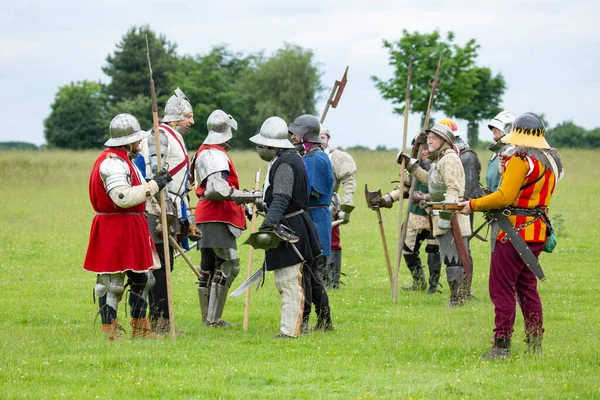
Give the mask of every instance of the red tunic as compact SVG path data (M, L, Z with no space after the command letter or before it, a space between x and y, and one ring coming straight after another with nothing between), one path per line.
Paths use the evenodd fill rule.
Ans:
M152 244L147 222L144 215L145 209L145 202L126 209L116 206L107 193L100 175L100 165L106 158L117 157L125 161L129 167L131 173L133 186L140 185L140 181L133 165L130 161L126 150L117 150L109 148L101 153L94 165L90 176L89 187L90 201L97 214L92 221L89 244L83 268L94 273L117 273L129 270L142 272L151 270L153 265L151 249Z
M246 220L242 205L236 205L234 201L228 200L218 201L202 199L198 202L195 212L196 223L204 223L215 222L228 223L241 229L246 229ZM227 180L229 186L239 190L239 180L238 175L232 160L225 150L218 145L206 144L200 146L195 158L197 158L200 152L206 149L214 149L224 152L228 159L229 172ZM199 198L203 197L206 189L206 180L196 188L195 193Z

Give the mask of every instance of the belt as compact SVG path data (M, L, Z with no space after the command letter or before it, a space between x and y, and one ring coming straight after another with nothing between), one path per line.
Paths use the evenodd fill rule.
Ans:
M283 218L287 218L302 214L305 211L302 209L284 215Z
M515 215L516 216L546 216L546 208L523 208L511 207L507 207L502 210L502 214L505 216Z
M112 213L100 212L96 212L96 215L134 215L145 216L145 213L143 212L118 212Z

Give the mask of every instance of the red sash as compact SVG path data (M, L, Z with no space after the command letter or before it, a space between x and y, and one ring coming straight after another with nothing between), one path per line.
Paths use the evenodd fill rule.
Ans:
M172 176L176 175L183 167L189 168L189 162L186 148L180 140L174 131L170 126L164 124L160 124L159 127L166 131L174 138L181 148L181 149L184 154L184 161L183 161L170 170L169 169L169 174Z

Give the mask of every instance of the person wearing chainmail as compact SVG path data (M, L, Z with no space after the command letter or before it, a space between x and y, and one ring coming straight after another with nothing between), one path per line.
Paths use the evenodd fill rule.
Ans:
M320 137L322 141L323 152L328 155L332 165L334 174L334 192L332 201L330 207L330 211L334 220L341 221L339 225L333 226L331 233L331 251L330 255L327 259L326 267L323 273L322 279L327 289L335 289L339 287L340 283L342 260L342 251L340 233L340 225L348 224L350 220L350 213L348 209L353 210L352 200L356 187L356 182L354 176L357 170L356 165L351 155L337 148L333 148L329 147L330 133L329 129L325 125L321 124ZM346 211L342 210L343 207Z
M429 201L428 186L418 181L415 186L407 223L407 231L402 252L408 269L414 281L411 285L402 287L403 290L412 291L428 290L428 294L437 294L441 272L441 261L439 251L439 246L433 234L433 216L429 210L422 208L419 204L421 200ZM378 207L391 208L394 202L399 200L402 196L407 198L413 178L406 174L404 184L398 186L390 192L378 198L374 197L369 207L374 209ZM421 157L418 164L428 172L432 163L428 158L429 150L427 146L419 146L426 143L426 136L423 132L415 138L412 143L414 154L421 148ZM423 241L427 241L425 249L429 271L429 287L426 279L419 253Z
M500 140L511 131L513 122L517 116L513 113L508 111L502 111L497 115L488 123L488 127L492 132L494 142L488 147L493 153L489 160L486 175L486 181L488 193L496 192L500 184L501 175L504 167L499 162L499 154L506 149L507 145Z
M199 286L198 290L203 324L214 327L230 326L231 324L222 319L227 294L240 269L236 240L246 228L246 219L242 205L261 197L261 193L240 192L239 177L233 161L228 153L229 147L228 142L233 136L232 130L237 130L237 121L222 110L214 110L207 119L208 135L195 155L196 193L199 199L195 211L195 216L201 235L199 243L201 254Z
M184 142L184 138L194 123L193 110L189 100L178 87L166 103L164 115L158 127L160 142L160 150L162 163L168 170L173 180L167 185L166 207L167 219L169 226L169 234L181 241L189 235L194 238L197 236L194 218L190 211L187 193L190 189L188 185L190 173L188 153ZM156 283L149 294L150 308L149 318L153 330L158 333L169 333L170 320L167 297L166 269L162 231L160 220L160 206L157 198L149 203L147 219L151 235L161 261L162 267L155 272ZM141 143L141 159L145 160L145 177L152 178L157 172L157 149L155 137L151 135ZM169 245L170 266L173 271L173 247Z
M258 153L261 159L269 163L263 190L265 204L267 208L266 217L259 230L271 230L275 227L283 226L299 238L297 243L280 242L276 248L265 251L265 266L267 271L274 271L274 280L281 297L280 331L275 338L296 338L300 335L304 306L303 265L312 264L322 251L314 224L307 212L309 203L308 188L308 177L304 163L289 140L287 123L283 119L273 116L264 121L258 134L249 139L256 144Z
M119 114L110 123L110 138L105 144L108 148L103 151L94 163L89 182L89 194L91 203L96 213L92 223L88 247L83 268L98 275L94 291L98 299L99 311L102 321L102 332L110 340L124 341L123 334L124 330L117 320L117 309L125 289L124 281L126 275L130 289L129 302L133 338L163 338L152 332L146 315L147 307L147 296L154 283L153 267L159 267L153 255L153 246L144 213L147 202L172 179L166 170L160 171L147 183L138 168L129 160L139 149L141 140L150 133L141 130L139 123L135 117L129 114Z
M500 186L497 191L477 199L473 199L459 203L463 207L460 212L467 215L475 211L487 211L491 222L491 252L489 283L489 292L495 311L494 345L485 357L492 359L509 357L511 341L516 317L516 304L517 298L522 311L528 353L541 354L544 329L542 305L538 291L535 271L543 277L537 261L552 227L547 213L557 182L562 178L563 170L559 153L550 147L545 138L545 127L543 122L535 113L527 112L515 119L510 133L501 139L502 143L515 145L515 152L503 164L504 170Z
M438 124L429 129L426 129L429 154L428 158L432 161L429 172L419 166L417 160L402 152L398 153L397 162L401 163L403 158L408 171L421 182L428 185L429 195L432 201L456 202L463 199L465 187L465 176L463 167L454 144L454 136L450 128L443 124ZM466 299L465 287L466 279L464 264L470 262L466 248L471 231L468 217L450 212L440 211L433 219L433 234L439 243L440 256L446 266L447 281L451 292L449 306L462 306Z
M305 296L306 296L303 321L303 332L308 334L308 325L312 304L314 304L317 317L317 322L313 329L326 331L334 329L332 322L329 298L322 280L322 274L325 268L327 258L331 252L331 238L332 222L329 207L333 197L334 172L329 157L325 154L321 146L322 141L319 135L321 129L319 121L315 116L305 114L298 117L288 126L288 130L296 147L304 154L303 158L309 178L309 202L308 207L320 240L322 254L310 265L306 264L304 274Z

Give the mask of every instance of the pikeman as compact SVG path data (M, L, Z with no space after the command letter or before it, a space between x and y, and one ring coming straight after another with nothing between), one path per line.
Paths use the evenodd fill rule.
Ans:
M491 222L491 252L489 283L489 292L495 311L494 345L485 357L493 359L508 357L516 315L516 302L517 298L525 320L524 326L529 353L540 354L542 349L543 323L542 305L538 291L536 277L542 280L546 279L537 260L552 229L547 212L556 184L562 176L563 170L558 152L550 147L545 138L545 127L543 121L535 114L528 112L515 119L510 133L501 139L502 143L516 146L515 151L503 164L504 171L499 190L483 197L459 203L462 208L460 212L467 215L474 211L487 211Z
M330 133L329 129L325 125L321 124L320 137L322 141L323 152L328 155L332 165L334 174L334 193L330 208L331 213L334 220L339 221L339 223L332 227L331 236L331 251L330 255L327 259L327 263L322 278L327 289L334 289L338 288L340 284L342 255L342 249L340 239L340 225L348 224L350 220L350 212L355 208L352 204L354 194L356 187L356 182L354 176L357 170L356 165L351 155L344 151L338 148L333 148L329 147Z
M239 190L239 178L233 161L228 154L228 141L233 137L232 130L237 130L237 121L222 110L214 110L207 119L208 134L195 156L196 194L199 198L195 211L196 222L201 233L199 244L201 253L199 286L198 290L203 324L215 327L228 326L232 325L221 318L229 290L240 269L236 240L246 228L246 219L242 204L254 201L262 196L259 191L251 193Z
M129 114L119 114L110 123L110 139L104 144L109 148L102 152L95 162L90 176L89 189L90 200L96 213L92 223L88 248L83 268L97 274L97 282L93 291L98 297L99 311L102 321L102 331L109 340L123 340L123 328L118 324L117 317L118 304L124 292L124 279L127 274L130 288L129 300L133 338L163 338L152 332L146 314L148 292L154 284L153 270L155 265L148 226L144 215L147 202L172 179L167 171L163 170L154 175L153 179L146 182L139 170L130 160L140 149L140 141L150 133L142 130L136 118Z
M465 176L463 167L454 144L454 136L448 125L438 124L429 129L426 129L429 152L428 158L433 162L428 172L419 165L417 160L402 152L398 153L397 162L401 163L404 157L409 172L421 182L427 184L430 198L434 201L456 202L463 199L465 188ZM471 265L467 249L468 236L471 232L468 216L454 214L450 212L441 211L438 218L433 221L434 234L439 244L440 256L446 266L447 281L451 292L449 306L459 306L464 304L466 295L465 288L467 279L470 275L470 269Z
M187 193L189 189L188 185L190 173L188 153L184 142L184 138L194 123L192 106L189 100L178 87L166 103L164 116L158 127L160 138L160 150L162 162L168 170L172 180L167 187L168 196L165 196L169 227L169 234L177 238L181 241L189 235L192 238L197 238L196 228L190 209ZM167 297L167 290L166 267L162 232L163 228L160 223L160 207L158 201L152 201L148 208L147 218L150 231L161 261L161 268L155 271L156 284L152 289L149 296L150 306L150 322L154 331L160 333L170 332L170 320ZM150 178L157 173L157 147L155 139L151 137L141 143L141 152L146 164L145 177ZM171 271L173 270L173 247L169 244L169 252Z
M438 244L434 236L433 219L430 210L419 207L419 201L424 200L429 200L428 185L417 181L414 191L407 222L408 226L406 236L403 245L402 253L413 280L411 285L402 287L403 290L412 291L428 290L428 294L437 294L441 270L441 263ZM405 175L405 182L399 185L392 191L380 197L374 197L369 205L373 210L378 207L391 208L394 202L399 200L403 196L407 196L411 183L409 175ZM427 141L425 133L420 133L413 141L413 155L421 148L419 164L424 170L429 171L432 162L428 158L429 150L427 146L423 146ZM425 249L429 273L429 286L428 286L419 253L423 241L427 241Z

